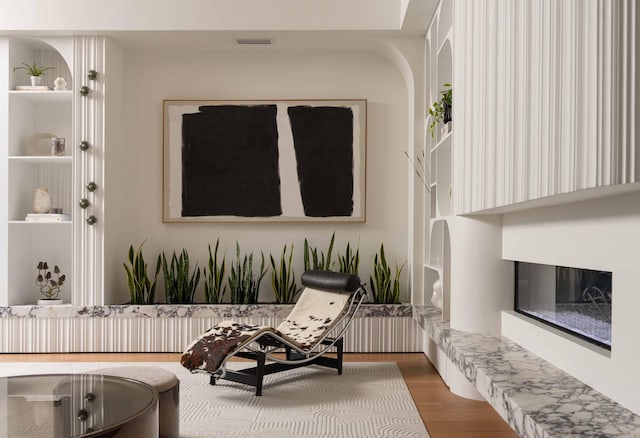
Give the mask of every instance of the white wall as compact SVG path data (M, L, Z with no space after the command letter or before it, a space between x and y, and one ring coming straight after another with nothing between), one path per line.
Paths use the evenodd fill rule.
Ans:
M203 267L207 259L207 245L220 238L230 260L235 257L235 241L239 240L242 250L279 254L284 243L295 244L296 274L301 275L303 241L306 236L311 244L326 248L332 232L336 231L336 248L342 251L347 241L361 244L361 277L368 282L373 253L384 241L388 259L402 263L407 255L407 166L403 151L407 142L407 94L401 75L386 59L372 53L355 51L335 52L276 52L268 49L264 51L211 52L124 50L124 151L120 168L108 170L108 179L119 178L121 188L107 194L112 209L109 214L110 225L115 222L118 232L109 236L105 264L121 266L130 244L137 245L146 238L145 254L151 265L159 251L187 248L192 261ZM343 98L368 98L366 223L262 223L162 224L162 99L288 99ZM116 286L105 293L107 304L127 301L124 272L105 281ZM261 301L272 300L270 279L268 275L262 283ZM409 300L405 282L403 301ZM203 300L200 290L196 299Z
M640 343L638 339L638 317L640 310L640 257L637 252L640 247L640 192L556 207L544 208L503 215L503 257L507 259L609 271L613 273L612 282L613 296L612 319L612 348L610 354L584 345L552 330L534 330L535 325L509 314L503 315L503 334L634 411L640 414L640 376L637 371L640 360Z

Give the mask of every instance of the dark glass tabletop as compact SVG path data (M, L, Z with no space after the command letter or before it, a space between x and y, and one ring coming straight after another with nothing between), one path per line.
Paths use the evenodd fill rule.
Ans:
M110 436L109 431L116 431L124 425L157 408L158 393L147 384L133 380L118 377L87 374L54 374L0 377L0 437L15 438L46 438Z

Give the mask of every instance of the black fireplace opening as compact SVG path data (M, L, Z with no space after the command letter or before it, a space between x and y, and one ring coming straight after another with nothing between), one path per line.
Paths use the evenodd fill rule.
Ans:
M515 311L611 351L612 293L612 272L569 267L515 261Z

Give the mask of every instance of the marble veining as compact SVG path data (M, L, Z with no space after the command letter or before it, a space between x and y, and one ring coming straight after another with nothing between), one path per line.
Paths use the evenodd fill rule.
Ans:
M204 304L174 305L159 304L157 305L119 305L85 306L60 305L56 306L42 306L28 305L0 307L0 318L111 318L115 317L136 318L188 318L201 317L224 318L283 318L287 316L294 305L261 304L249 305L235 305L231 304L215 305ZM364 303L357 312L356 317L412 317L412 306L408 304L401 304L393 305Z
M451 329L448 322L442 322L440 309L427 306L414 306L413 316L449 358L475 386L486 399L520 436L536 438L565 437L640 437L640 417L587 385L506 338L489 335L463 332Z

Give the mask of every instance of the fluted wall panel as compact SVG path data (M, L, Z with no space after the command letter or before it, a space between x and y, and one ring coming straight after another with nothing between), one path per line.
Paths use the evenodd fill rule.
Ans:
M454 213L469 213L584 189L639 181L636 138L637 96L635 81L637 73L637 7L634 0L454 0L454 48L453 73L454 95L453 118L455 124L453 200Z
M221 320L217 318L206 317L182 318L126 318L122 317L100 318L61 318L0 318L0 352L25 353L69 352L182 352L192 339ZM410 317L371 317L355 318L345 336L345 351L354 352L414 352L421 351L423 340L422 330L417 330L417 322ZM281 322L281 318L254 318L236 318L240 322L275 326Z
M74 229L75 243L74 247L73 294L72 302L76 305L97 305L103 303L104 278L102 265L104 241L104 160L105 136L104 109L105 103L104 78L101 74L105 69L105 38L96 36L79 36L74 38L74 52L75 66L74 71L75 85L74 104L75 138L77 143L87 141L90 146L88 150L83 152L74 145L76 157L74 161L75 185L73 192L74 204ZM78 208L78 201L82 198L87 198L91 206L85 210ZM89 96L81 96L77 89L82 86L88 86L90 90ZM90 182L95 182L98 187L94 193L88 192L85 185ZM97 216L98 222L92 226L87 224L85 219L91 215ZM98 71L98 78L90 81L87 76L90 70Z

